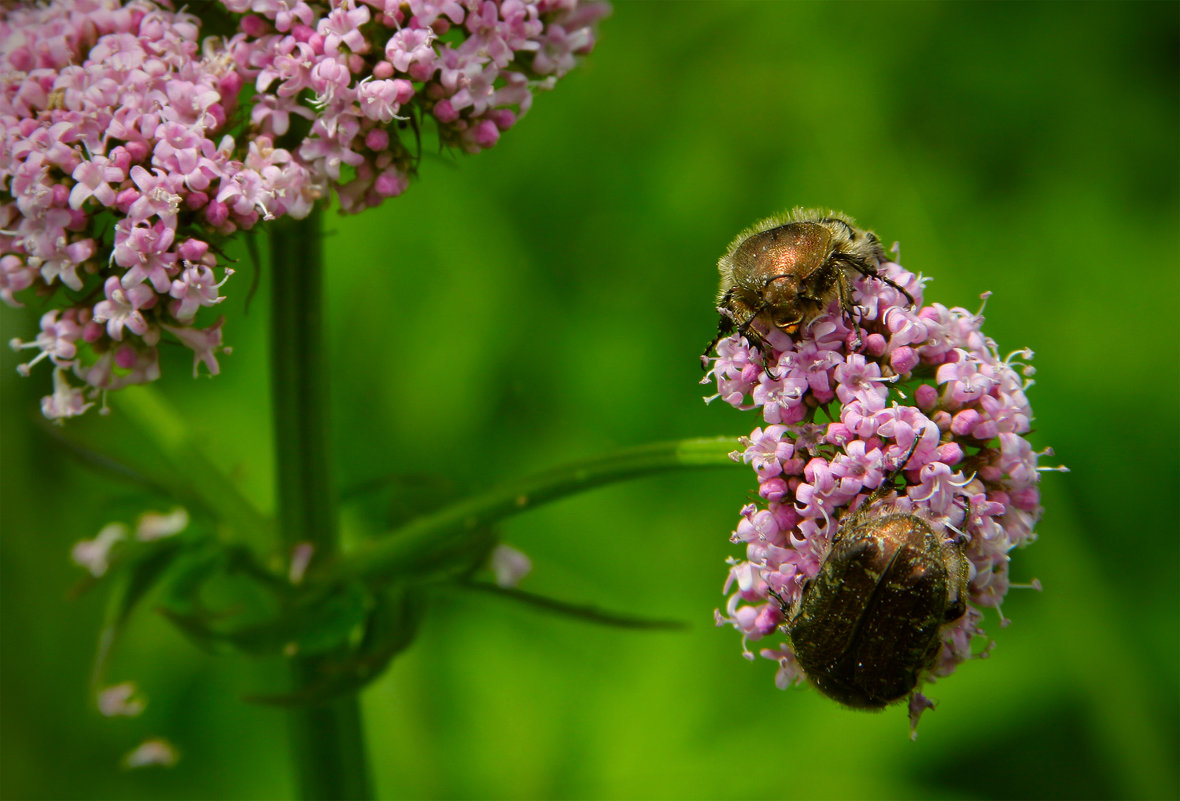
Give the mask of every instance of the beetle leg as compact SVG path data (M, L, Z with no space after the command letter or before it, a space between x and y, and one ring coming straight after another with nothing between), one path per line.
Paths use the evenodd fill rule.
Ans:
M853 324L853 332L855 336L855 340L852 346L852 350L858 350L863 343L860 334L863 315L856 311L859 307L852 302L851 287L843 270L838 270L836 282L837 286L837 295L842 312Z
M778 592L771 588L767 584L767 591L769 596L770 596L778 603L780 610L784 617L787 617L789 612L789 607L785 601Z
M906 454L899 463L883 480L879 487L872 491L864 503L853 512L853 516L866 514L869 508L895 489L895 482L897 478L904 470L916 449L920 439L916 436L914 442Z
M915 300L911 294L903 287L883 274L874 273L874 277L899 291L907 300L908 306L913 307L915 304Z
M744 336L759 349L762 358L763 368L770 377L776 380L781 377L774 373L770 363L770 355L771 347L762 334L756 329L752 327L753 321L767 309L764 303L737 331Z
M707 345L701 355L702 365L702 369L708 369L708 358L709 354L721 340L733 333L735 329L733 318L719 308L720 316L718 327L718 332L714 337Z
M847 256L840 257L840 261L851 267L864 276L877 279L901 292L911 307L915 305L915 301L913 297L906 289L890 278L880 273L877 267L873 266L862 260Z

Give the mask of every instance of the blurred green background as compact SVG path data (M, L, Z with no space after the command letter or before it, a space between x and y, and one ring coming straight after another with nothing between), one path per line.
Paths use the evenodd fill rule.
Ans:
M762 216L800 203L841 208L901 247L904 265L933 277L926 299L974 309L988 289L987 328L1004 352L1027 346L1037 353L1035 447L1052 447L1071 474L1045 473L1040 541L1013 556L1014 579L1040 578L1045 592L1013 591L1004 606L1009 628L986 616L995 651L928 690L939 702L911 743L902 707L876 715L847 712L808 689L775 690L772 662L742 660L736 632L713 627L738 511L755 484L746 469L681 472L599 490L508 520L502 534L535 562L523 588L583 603L690 622L687 632L647 633L587 626L472 592L435 593L420 638L362 698L381 798L1174 798L1180 795L1180 540L1177 522L1178 370L1180 7L1175 3L623 3L602 26L599 48L492 150L474 158L429 157L407 195L359 217L326 217L335 455L344 487L390 472L441 473L468 490L618 447L674 438L748 433L755 417L702 403L698 354L715 329L715 261L735 232ZM283 713L239 701L274 675L242 659L205 656L156 615L142 614L130 631L110 678L137 680L150 699L140 719L101 719L87 702L87 674L102 610L101 596L66 599L78 576L68 550L125 509L130 489L81 468L52 446L35 421L50 372L17 380L13 352L2 354L1 792L5 798L283 798L292 792ZM228 355L217 380L190 381L188 356L172 354L161 386L247 492L272 509L264 294L244 313L248 269L228 285ZM117 759L149 733L170 737L183 751L175 769L120 772ZM32 336L37 310L3 311L3 338ZM129 441L125 421L92 415L74 425Z

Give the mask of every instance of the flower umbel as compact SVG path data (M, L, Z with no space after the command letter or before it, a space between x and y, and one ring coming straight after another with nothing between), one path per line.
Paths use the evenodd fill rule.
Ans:
M716 620L739 629L745 642L774 639L760 654L779 663L776 682L782 688L809 679L788 636L778 639L779 631L789 631L805 593L824 565L843 522L870 519L852 513L913 515L931 530L944 554L962 553L966 608L952 620L939 619L933 653L923 657L910 699L912 723L930 703L920 692L923 682L947 676L973 655L972 640L984 637L982 607L999 607L1008 589L1010 551L1032 541L1039 516L1038 457L1026 439L1032 415L1025 393L1032 383L1031 352L1025 350L1003 357L982 330L983 313L923 303L924 280L892 262L878 268L887 281L866 275L849 282L857 315L848 315L837 298L793 336L775 329L754 332L767 353L763 354L738 332L720 341L704 383L717 382L718 396L738 409L760 409L765 426L753 429L739 457L755 469L762 503L745 506L731 540L745 546L744 558L733 560L725 586L728 602ZM898 471L897 485L888 483L892 471Z
M202 319L202 310L219 304L232 270L218 264L219 246L234 233L283 216L302 219L333 191L345 212L358 212L404 192L415 172L423 133L436 132L441 144L471 153L490 147L530 108L534 91L548 89L594 46L593 23L607 11L606 3L580 0L287 0L236 0L191 4L178 11L151 0L59 0L0 11L0 300L17 307L32 293L56 308L42 317L39 336L13 346L38 351L20 368L23 375L41 360L53 362L55 391L41 405L46 416L58 419L84 413L97 393L159 377L158 345L165 334L194 351L194 359L217 375L222 323ZM237 27L228 37L201 37L204 14Z

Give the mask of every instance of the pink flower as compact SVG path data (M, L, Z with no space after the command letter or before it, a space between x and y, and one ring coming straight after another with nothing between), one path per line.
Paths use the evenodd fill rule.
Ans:
M234 216L253 222L257 214L269 219L274 217L267 209L273 198L273 192L267 185L261 174L254 170L242 169L221 182L221 186L216 197L217 202L226 204Z
M788 461L793 456L794 448L791 440L783 438L787 431L785 426L773 425L767 427L765 431L760 428L756 429L748 438L742 438L747 447L742 457L745 462L752 465L761 480L770 479L782 473L782 463Z
M592 44L592 36L586 27L567 32L561 25L555 25L550 27L543 39L534 60L534 69L541 75L553 74L562 75L572 69L575 63L574 55Z
M326 58L319 60L311 70L311 88L317 94L316 103L322 106L327 106L337 103L342 107L346 107L351 103L354 93L350 88L352 75L345 60L339 56L333 59Z
M124 768L131 769L154 765L169 767L174 766L179 759L179 753L173 744L162 738L152 738L145 741L123 757L121 763Z
M64 213L56 211L46 214L42 220L43 227L21 225L22 234L32 227L33 234L23 237L22 242L28 255L27 264L39 270L40 277L46 285L51 285L56 279L72 290L79 291L83 288L83 280L76 271L95 254L97 246L93 239L79 239L71 237L63 227L58 227L56 223L69 221Z
M325 54L331 56L338 55L342 47L359 54L368 50L367 44L359 28L370 20L370 12L366 6L354 7L350 1L331 10L328 16L320 21L316 31L323 37Z
M784 354L793 371L801 378L806 380L811 390L821 402L825 402L832 397L830 380L832 368L840 362L841 358L836 349L838 343L831 341L823 343L813 340L803 340L795 352Z
M133 225L128 217L116 225L114 241L113 262L128 269L121 279L124 286L131 287L147 279L157 292L167 292L171 284L170 272L175 262L175 254L170 251L175 235L174 229L161 220L151 225L144 223Z
M946 676L971 655L970 641L983 635L983 618L977 607L998 607L1007 591L1011 548L1030 541L1040 512L1038 458L1026 438L1032 416L1025 393L1030 383L1025 350L1001 359L981 328L982 315L939 305L911 308L899 291L878 280L858 279L853 290L865 335L859 350L833 315L819 318L795 340L773 332L766 336L769 353L759 354L737 333L719 342L706 379L716 383L718 397L738 409L761 409L762 421L777 423L743 437L743 460L755 469L762 504L744 506L732 540L746 544L745 559L732 561L726 585L725 611L716 612L717 623L735 626L745 641L774 636L806 583L817 573L841 521L903 465L904 483L879 501L884 510L918 515L943 537L960 544L969 563L968 613L939 632L943 645L924 678ZM780 664L778 683L782 687L806 678L786 640L761 652ZM920 299L921 280L896 264L885 266L888 276ZM833 397L841 402L838 411L829 408Z
M54 370L53 377L54 390L52 394L41 399L42 414L47 418L56 420L81 415L95 404L86 401L82 389L70 385L65 378L65 371L59 368Z
M847 404L855 400L860 401L869 409L878 410L884 408L885 401L888 396L888 389L883 385L880 365L875 362L867 362L864 356L858 353L848 354L844 361L836 366L832 374L837 383L836 394L842 403Z
M74 169L71 177L77 182L71 191L69 197L69 206L74 209L79 209L88 198L93 197L104 206L114 205L114 192L110 182L121 183L126 176L123 170L110 162L105 156L99 155L89 160L81 160Z
M112 523L103 527L93 540L83 540L76 543L71 552L72 561L84 568L95 577L100 577L106 573L109 568L112 554L120 544L129 539L127 527L121 523Z
M217 375L221 371L216 356L217 351L230 352L222 344L222 327L226 318L220 317L213 325L205 329L199 329L188 327L175 327L167 325L162 326L176 337L179 341L194 352L193 378L198 376L200 364L204 364L211 375Z
M216 162L208 156L216 154L211 142L197 134L194 130L178 122L168 122L160 125L156 131L158 141L153 151L152 163L155 167L180 176L187 190L204 191L219 174Z
M443 16L447 17L453 23L458 24L463 22L465 14L463 6L456 0L410 0L410 7L414 22L420 27L426 28L431 27L436 20Z
M795 373L789 373L784 377L776 377L767 372L762 374L762 381L753 389L752 396L754 404L763 407L763 419L769 423L796 423L802 420L807 410L804 404L804 396L808 389L807 379Z
M200 307L214 305L223 301L224 297L220 296L219 290L233 273L229 268L221 282L217 282L211 269L201 264L186 263L180 277L171 283L170 295L180 301L173 306L172 313L178 321L191 321Z
M161 97L158 89L155 93L149 93L148 97L160 104L162 119L200 128L214 128L224 121L224 113L220 107L221 94L216 87L204 82L198 83L174 77L164 85Z
M869 449L865 441L857 439L848 443L844 453L837 453L831 462L831 474L839 480L842 495L854 496L866 489L871 490L880 486L883 481L885 465L883 455L879 449Z
M108 336L115 340L122 340L124 327L141 336L147 332L148 324L143 314L142 309L154 303L156 296L150 287L140 284L125 289L117 276L110 276L104 285L105 299L94 306L94 320L99 323L105 322Z
M33 285L37 276L36 271L26 266L18 256L10 253L0 257L0 299L12 307L19 307L23 305L16 299L15 295Z
M10 343L13 349L34 348L41 352L30 361L17 367L18 371L23 375L28 375L35 364L47 358L51 359L57 366L66 367L70 365L76 354L76 343L81 333L80 328L70 316L59 319L61 312L57 310L51 310L42 315L40 322L41 331L34 342L25 343L16 338Z
M220 302L216 255L228 236L279 216L302 218L334 191L342 209L353 213L405 192L416 167L417 132L398 123L434 117L442 144L472 153L490 147L528 111L534 91L552 87L530 67L550 30L570 31L569 44L593 42L590 28L606 8L593 0L533 3L522 0L331 0L222 0L218 16L238 25L229 38L210 37L200 18L212 4L190 4L179 11L156 0L48 0L13 6L0 20L0 63L6 68L5 91L0 92L0 300L18 307L25 292L39 292L90 348L88 363L72 367L92 392L153 380L160 373L156 346L162 331L193 347L197 360L215 373L221 326L197 328L200 309ZM81 392L62 385L42 408L65 417L87 407ZM25 366L47 361L67 363L68 338L60 338ZM197 255L181 252L190 241L215 246ZM290 138L290 147L275 147L278 136ZM572 64L573 49L557 56ZM550 36L549 47L567 47Z
M990 390L994 382L990 366L979 362L974 356L961 348L956 348L957 360L942 364L937 370L937 379L939 384L948 384L946 390L954 402L961 404L977 401Z
M466 59L459 55L457 51L447 51L444 55L444 66L441 73L443 86L452 90L454 94L450 97L450 104L454 110L461 111L470 107L472 115L481 115L487 110L495 95L495 82L501 71L494 63L483 62L477 58Z
M131 168L129 175L138 190L138 195L130 206L127 215L131 220L145 220L149 217L156 216L162 220L173 225L181 204L182 179L178 176L172 175L156 167L150 172L142 166L137 165Z
M433 30L428 27L406 28L397 31L387 42L385 53L395 70L408 74L415 80L426 80L433 72L437 54L432 46L436 38Z
M404 80L365 80L358 87L357 94L362 112L366 118L386 123L396 118L400 105L413 95L413 85Z
M477 3L472 12L467 15L464 25L472 35L460 46L460 52L471 54L480 53L491 59L498 68L508 66L517 49L537 49L540 45L529 42L525 20L536 17L535 8L526 8L522 3L510 1L503 3L503 9L514 16L515 20L501 19L501 6L490 0Z

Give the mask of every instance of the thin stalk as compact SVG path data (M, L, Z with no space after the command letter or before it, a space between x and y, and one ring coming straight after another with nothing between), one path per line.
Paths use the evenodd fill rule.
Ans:
M314 548L314 563L332 559L339 551L335 492L330 469L327 364L324 352L323 318L324 304L319 210L304 220L279 219L270 224L272 404L275 439L279 529L286 548L307 542ZM322 705L291 710L292 755L299 795L304 799L369 799L372 794L358 697L348 696ZM312 683L323 668L322 658L296 656L292 660L292 679L297 688Z
M360 580L377 582L423 574L454 561L454 556L481 542L489 525L503 518L560 498L599 486L661 472L691 468L733 467L734 463L728 454L741 448L737 438L718 437L674 441L641 446L551 469L501 486L450 505L438 512L412 520L408 524L345 555L323 577L338 580Z

